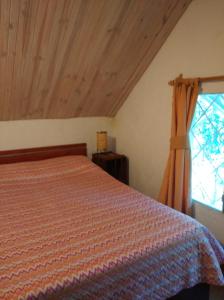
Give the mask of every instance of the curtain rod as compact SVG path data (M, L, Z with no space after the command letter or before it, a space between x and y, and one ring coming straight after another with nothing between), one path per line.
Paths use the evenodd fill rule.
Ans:
M200 82L204 82L219 81L224 81L224 75L219 76L207 77L201 77L193 78L189 78L183 79L182 74L174 80L168 82L168 84L172 86L174 85L176 80L180 82L192 81L197 80Z

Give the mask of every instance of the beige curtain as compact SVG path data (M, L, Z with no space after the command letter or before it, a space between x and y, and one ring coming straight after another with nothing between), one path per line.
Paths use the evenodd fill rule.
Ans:
M175 80L174 85L173 97L172 120L170 146L170 152L161 188L159 196L159 199L162 203L185 213L191 214L191 155L190 151L189 138L188 136L197 100L199 89L199 83L197 79L193 80L185 80L179 77Z

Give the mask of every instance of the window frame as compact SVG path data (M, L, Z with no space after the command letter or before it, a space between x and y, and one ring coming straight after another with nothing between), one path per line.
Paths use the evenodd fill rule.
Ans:
M210 208L210 209L223 214L224 212L224 202L221 209L218 208L208 203L206 203L202 201L195 199L191 196L192 203L196 202L197 203L206 207ZM196 112L196 110L198 102L198 98L199 96L208 95L222 95L224 99L224 92L202 92L204 93L199 93L197 99L195 109ZM192 180L193 168L193 163L192 150L192 146L191 148L191 162L192 160L191 167L191 192L193 195L193 184ZM190 136L191 128L190 126L189 135L189 142L190 140ZM195 111L192 119L192 124L193 123L194 118L195 114ZM223 180L223 195L224 193L224 178ZM192 125L191 123L191 127ZM191 142L190 143L191 145Z

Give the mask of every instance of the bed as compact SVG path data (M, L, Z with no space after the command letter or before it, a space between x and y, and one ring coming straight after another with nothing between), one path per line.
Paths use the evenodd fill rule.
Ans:
M192 287L200 283L206 283L214 285L224 285L224 279L220 266L224 261L224 250L208 229L193 219L169 208L123 184L114 179L89 160L86 156L86 144L70 145L0 152L0 300L27 299L67 300L78 299L126 299L131 300L144 299L157 300L166 299L175 295L184 289Z

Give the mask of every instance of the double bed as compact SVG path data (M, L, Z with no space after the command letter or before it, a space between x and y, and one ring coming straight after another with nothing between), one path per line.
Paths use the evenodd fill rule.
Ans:
M145 299L155 300L168 299L183 290L201 283L216 285L224 285L224 280L220 265L224 263L224 252L220 244L206 228L195 220L163 205L116 180L90 161L86 156L86 144L61 146L0 152L0 300L31 299L52 299L56 300L87 299L126 299L130 300Z

